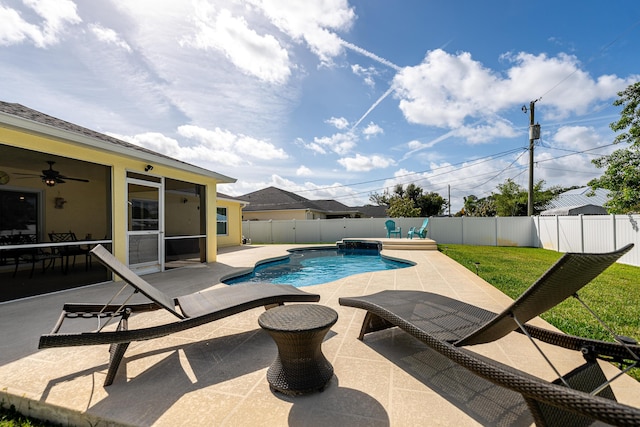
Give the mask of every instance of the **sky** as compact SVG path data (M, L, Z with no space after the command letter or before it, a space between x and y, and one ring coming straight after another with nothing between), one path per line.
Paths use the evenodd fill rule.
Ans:
M412 183L451 202L450 214L461 210L465 196L487 197L508 179L528 188L530 106L534 103L535 120L542 128L534 149L534 181L544 180L545 186L582 186L602 173L590 161L619 147L612 145L615 135L608 125L620 118L620 108L612 105L621 90L640 80L640 3L636 0L562 2L501 0L478 1L386 0L183 0L0 0L0 98L153 150L236 179L236 183L220 185L218 191L235 197L272 186L312 199L335 199L350 207L368 204L370 195Z

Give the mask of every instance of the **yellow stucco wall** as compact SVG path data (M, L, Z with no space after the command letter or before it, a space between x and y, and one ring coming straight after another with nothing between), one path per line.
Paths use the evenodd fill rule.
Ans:
M218 247L239 246L242 242L242 206L240 202L236 202L226 199L219 199L216 207L227 208L227 223L228 235L218 235Z
M127 211L126 196L127 192L126 179L127 171L144 172L144 167L151 162L141 160L124 154L114 153L79 143L71 142L26 131L0 126L0 144L26 149L93 163L110 167L112 172L112 198L111 202L113 207L112 221L113 239L113 253L122 261L126 261L126 245ZM206 187L207 237L207 261L213 263L216 259L217 246L216 231L216 179L176 168L159 164L154 164L153 174L202 185ZM73 195L69 194L68 203L64 210L67 215L71 214L78 217L78 225L86 218L90 219L99 209L94 206L92 211L72 212L71 207ZM68 191L56 186L47 190L46 203L53 203L53 198L57 195L57 191ZM78 238L84 237L84 233L101 233L89 229L89 225L77 228ZM93 238L103 238L99 234ZM48 228L52 228L53 224L48 224ZM69 231L60 229L55 231ZM107 214L103 212L98 215Z

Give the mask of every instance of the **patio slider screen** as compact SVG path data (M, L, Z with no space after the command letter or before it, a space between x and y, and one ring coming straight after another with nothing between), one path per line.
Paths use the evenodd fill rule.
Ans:
M205 189L203 185L165 178L165 268L171 268L180 266L187 262L206 262L206 234Z

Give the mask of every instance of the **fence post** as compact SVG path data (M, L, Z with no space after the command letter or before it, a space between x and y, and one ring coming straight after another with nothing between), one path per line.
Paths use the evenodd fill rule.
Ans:
M614 214L612 214L612 230L613 248L614 252L617 248L617 244L616 227L616 215Z
M556 246L556 251L559 252L560 252L560 226L559 215L557 215L555 216L556 220L556 241L557 239Z
M294 241L294 243L297 243L296 223L296 218L292 219L292 226Z
M462 243L464 246L465 242L464 223L464 216L462 216L461 219L461 237Z
M584 253L584 242L585 238L584 233L584 221L583 214L579 214L580 228L581 244L581 248L580 252L583 253Z

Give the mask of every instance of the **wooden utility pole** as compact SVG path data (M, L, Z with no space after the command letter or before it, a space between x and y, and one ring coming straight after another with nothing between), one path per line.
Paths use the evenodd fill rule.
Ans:
M534 202L533 198L534 190L534 174L533 170L534 166L534 144L535 140L540 138L540 125L535 123L535 103L540 99L530 102L529 110L530 116L529 139L529 172L528 195L528 216L532 216L534 211ZM523 112L527 112L526 106L522 107Z

